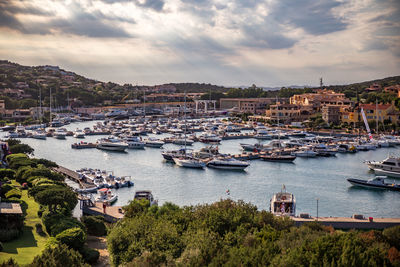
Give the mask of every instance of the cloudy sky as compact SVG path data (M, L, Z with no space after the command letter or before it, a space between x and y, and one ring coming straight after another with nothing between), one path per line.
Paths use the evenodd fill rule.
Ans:
M171 82L202 82L230 86L255 84L260 86L317 85L321 76L327 84L342 84L400 75L400 0L394 0L129 0L0 0L0 59L6 59L25 65L56 65L97 80L150 85Z

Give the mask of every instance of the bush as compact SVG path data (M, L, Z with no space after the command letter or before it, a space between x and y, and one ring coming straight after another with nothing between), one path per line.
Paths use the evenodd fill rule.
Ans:
M35 197L38 193L43 191L45 190L61 188L64 188L64 186L57 185L52 183L51 184L47 184L45 183L33 187L29 189L28 194L31 196Z
M6 158L10 168L16 170L20 168L20 167L27 166L33 167L37 164L26 155L21 153L17 153L19 154L12 154L7 156L7 158Z
M13 185L9 184L3 184L1 187L1 192L4 197L6 193L15 188Z
M41 164L44 165L44 166L49 168L54 167L54 168L58 167L58 164L52 161L46 159L40 158L42 159L34 159L34 160L37 164Z
M88 234L96 236L103 236L107 234L107 230L106 226L104 222L104 218L101 216L82 216L81 219L81 221L86 227Z
M93 265L98 261L100 254L98 250L90 248L86 246L84 246L80 251L81 254L86 263Z
M29 154L33 154L34 150L33 148L26 144L17 144L9 146L9 149L11 153L20 153Z
M393 226L395 227L391 227L384 230L382 234L390 245L396 247L399 251L400 249L400 226Z
M5 196L7 199L12 198L16 198L20 199L22 195L21 191L19 189L15 188L14 188L10 190L5 194Z
M22 181L22 177L25 172L31 168L31 166L22 166L18 168L15 175L15 178L17 182Z
M19 237L21 233L22 232L17 229L0 229L0 242L8 242L15 239Z
M0 252L3 251L3 245L1 241L0 244Z
M63 231L71 228L75 228L77 227L83 229L81 230L85 230L85 226L79 221L75 218L71 217L68 217L62 214L58 213L52 213L48 211L44 212L43 211L42 220L48 234L52 236L55 236Z
M5 181L5 179L6 177L10 179L14 179L15 177L15 171L11 169L0 169L0 181Z
M70 248L72 248L78 250L82 248L85 243L86 239L86 235L84 231L80 228L76 227L77 228L71 228L64 231L56 235L56 240L66 245Z
M0 267L17 267L19 266L13 258L9 258L9 259L5 261L0 264Z
M45 249L40 255L35 257L31 265L37 267L57 266L61 266L88 267L85 263L81 255L73 249L70 249L65 245L62 244L54 247L51 246Z
M32 181L38 177L42 177L47 178L54 181L64 181L64 177L61 175L57 173L53 172L49 169L45 167L41 166L36 168L31 168L25 171L24 172L21 176L22 177L18 177L20 183L27 182L31 185Z

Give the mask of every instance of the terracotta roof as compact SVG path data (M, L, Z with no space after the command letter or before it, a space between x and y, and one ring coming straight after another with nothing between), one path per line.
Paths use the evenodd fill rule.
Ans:
M373 110L375 110L377 108L379 110L385 110L392 106L391 104L378 104L376 107L376 104L361 104L360 107L364 109Z

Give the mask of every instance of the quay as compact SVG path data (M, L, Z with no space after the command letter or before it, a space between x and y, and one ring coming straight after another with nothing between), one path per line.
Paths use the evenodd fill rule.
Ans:
M400 225L400 218L364 218L363 216L359 217L354 216L352 217L318 217L320 218L312 217L313 218L289 217L294 221L296 226L300 226L305 223L314 222L318 222L326 226L331 226L336 229L383 229L395 226Z
M123 218L124 216L121 206L109 206L103 207L103 203L97 202L93 202L90 198L81 196L79 200L80 200L80 206L83 215L85 215L102 216L105 220L105 221L110 223L114 223Z
M74 171L62 166L57 166L59 167L52 168L52 170L63 175L70 180L71 180L79 184L80 188L86 188L93 187L93 185L90 185L84 182L80 177L78 173Z

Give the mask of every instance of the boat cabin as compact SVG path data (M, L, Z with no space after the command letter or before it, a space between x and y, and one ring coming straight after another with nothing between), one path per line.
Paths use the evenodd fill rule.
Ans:
M294 195L290 193L286 192L280 192L275 194L271 200L271 208L270 206L271 212L275 215L280 215L295 216L295 212L296 204Z

